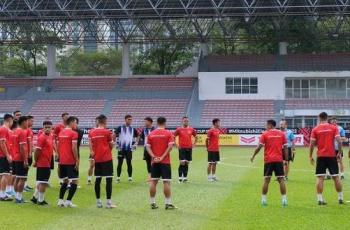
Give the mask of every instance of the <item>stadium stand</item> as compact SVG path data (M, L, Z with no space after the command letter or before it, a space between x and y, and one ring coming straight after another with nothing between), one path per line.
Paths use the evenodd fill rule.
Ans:
M201 122L201 126L211 126L212 119L216 117L220 118L222 126L231 127L264 127L265 122L267 119L271 119L274 115L274 111L273 107L274 103L272 100L227 100L223 101L217 100L209 100L204 102L204 106L202 111Z
M142 99L138 100L132 99L128 100L123 98L122 100L118 100L113 104L109 120L114 126L122 124L124 121L124 116L127 114L132 114L134 118L134 124L140 127L143 123L143 119L148 116L155 118L159 116L164 116L168 119L167 126L174 126L179 125L180 118L185 114L188 101L187 99Z
M25 101L23 100L0 100L0 112L7 113L11 113L16 110L20 110L23 105Z
M290 99L285 101L285 108L290 110L297 109L344 109L348 109L350 106L350 100L344 99L294 99Z
M43 79L25 78L0 78L0 87L34 87L42 85Z
M104 77L98 78L78 78L74 77L76 78L64 78L54 79L51 84L51 87L55 90L111 90L116 86L118 79L116 78L108 78Z
M94 120L96 116L102 112L105 104L105 100L38 100L33 106L30 112L30 114L34 116L36 121L43 121L49 117L54 123L61 122L60 117L63 112L67 112L71 115L74 115L80 118L80 125L83 126L90 127L94 125Z
M123 90L187 90L192 89L193 85L193 78L167 78L152 77L148 78L132 78L127 80L124 85Z

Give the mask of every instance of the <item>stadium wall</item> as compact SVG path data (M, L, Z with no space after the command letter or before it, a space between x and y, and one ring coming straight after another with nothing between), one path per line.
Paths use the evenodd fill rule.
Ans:
M274 72L198 72L199 86L199 100L226 100L249 99L258 99L281 100L285 100L285 79L288 78L303 78L301 79L310 78L350 78L350 71L315 72L303 72L281 71L276 71ZM227 77L253 77L258 79L258 94L226 94L225 90L226 86L225 81Z

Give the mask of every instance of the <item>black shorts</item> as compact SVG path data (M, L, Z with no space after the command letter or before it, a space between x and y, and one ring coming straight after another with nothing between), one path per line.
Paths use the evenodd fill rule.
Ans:
M283 177L285 176L284 171L283 162L272 162L270 163L265 163L264 168L264 177L272 177L273 172L275 176L278 177Z
M150 161L152 160L151 157L148 152L146 148L144 148L143 160Z
M318 157L317 159L316 172L316 176L325 176L326 174L327 169L328 169L331 176L338 176L339 174L339 169L337 159L336 157Z
M6 157L1 157L0 160L0 175L9 175L10 173L10 163L8 162Z
M95 162L95 165L94 174L96 178L100 177L104 177L108 178L109 177L113 177L113 162L111 159L110 161L104 162Z
M179 160L182 161L191 162L192 160L192 149L179 149Z
M170 181L171 179L171 166L170 164L154 163L151 166L151 179L154 180L159 180L160 178L164 181Z
M17 178L27 178L28 174L28 169L30 168L26 167L25 169L24 164L24 162L22 161L14 161L13 168L13 175Z
M75 165L61 165L60 163L59 168L59 178L62 179L77 180L79 177L79 172L80 171L76 170Z
M132 160L132 151L128 151L122 150L123 151L118 151L118 158L124 159L124 158L128 160Z
M208 162L211 163L216 163L220 161L220 153L218 152L214 152L208 151Z
M294 159L294 155L292 151L292 148L290 147L288 147L288 159L285 158L285 154L283 154L283 160L286 161L292 161L293 163Z
M49 167L37 167L36 180L39 183L44 183L48 184L50 178L51 172L51 168Z

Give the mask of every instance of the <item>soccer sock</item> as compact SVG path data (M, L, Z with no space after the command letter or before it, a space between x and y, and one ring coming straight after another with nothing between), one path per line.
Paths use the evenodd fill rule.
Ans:
M287 201L287 195L282 195L282 201Z
M262 195L261 198L262 202L266 202L267 200L267 196L266 195Z
M343 192L339 192L338 195L338 200L343 200Z
M188 168L189 168L188 164L185 164L184 167L184 171L183 175L184 173L184 178L187 178L188 172Z
M0 198L4 198L5 196L5 194L3 190L0 190Z
M100 199L100 187L102 178L101 177L97 177L99 178L96 178L95 183L94 190L95 188L95 195L97 199Z
M71 184L68 195L67 200L70 201L71 201L74 196L75 193L77 189L77 184Z
M107 205L113 204L112 203L111 199L107 199Z
M165 198L165 204L172 204L171 197L167 198Z
M9 193L12 191L11 188L11 186L6 186L6 192Z
M212 174L208 174L208 179L212 179Z
M132 173L133 171L131 159L127 159L126 161L127 163L127 169L129 178L133 177L132 176Z
M88 176L88 179L86 180L91 181L92 177L91 179L91 176Z
M155 198L156 197L150 197L150 202L151 204L156 203Z
M317 200L322 202L323 201L323 197L322 194L317 194Z
M16 199L18 200L22 200L22 193L21 192L17 192L16 195Z
M39 202L43 202L44 200L44 193L38 192L38 200Z
M179 179L180 178L182 178L184 173L183 172L183 165L180 164L178 170Z
M110 177L111 178L106 178L106 194L107 200L111 199L112 193L112 178Z
M67 189L68 184L67 183L63 183L61 186L59 194L59 199L63 200L64 198L65 193Z

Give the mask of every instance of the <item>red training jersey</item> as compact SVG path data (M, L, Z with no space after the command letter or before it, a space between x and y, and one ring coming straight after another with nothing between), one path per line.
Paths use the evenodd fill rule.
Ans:
M9 130L10 139L9 143L10 149L10 154L13 160L14 157L15 147L15 142L17 139L17 135L15 131L16 130Z
M175 138L177 135L179 138L179 148L188 149L192 149L193 146L192 137L196 137L197 133L195 129L191 127L178 127L175 132L174 134Z
M32 154L29 152L33 144L34 134L31 128L28 128L27 131L27 145L28 155Z
M97 162L104 162L111 161L112 159L112 151L110 147L110 143L113 142L112 137L112 133L110 130L103 128L95 128L89 131L89 140L92 146L93 153L94 153L93 157L96 163Z
M284 145L287 145L287 142L285 133L279 130L275 129L264 131L260 137L260 144L264 145L264 161L265 163L278 162L283 162L283 149Z
M174 137L170 131L165 129L155 129L155 130L151 132L148 136L147 141L147 145L150 146L155 157L161 157L165 152L169 145L173 145L174 143ZM166 164L170 164L170 154L169 154L159 163Z
M321 124L320 124L313 129L311 133L311 140L312 140L316 141L317 149L318 147L317 153L317 157L336 157L334 142L335 137L340 136L339 131L337 127L331 124L325 123Z
M27 130L25 130L21 128L16 128L18 129L14 130L14 135L13 144L14 142L13 151L13 161L24 161L24 159L28 158L27 139ZM20 146L23 145L25 149L25 156L23 157L20 153Z
M78 133L73 130L69 128L65 128L59 133L58 140L58 145L59 163L62 165L74 165L76 164L76 160L75 160L72 148L72 144L73 142L77 142L78 137Z
M5 145L7 146L7 151L10 152L10 134L9 130L10 131L7 127L3 126L1 126L0 129L0 139L1 141L5 141ZM6 157L5 152L2 151L2 149L0 149L0 157Z
M53 152L53 141L54 139L52 134L46 135L47 134L43 134L38 137L37 144L36 148L41 150L41 152L38 156L36 162L36 167L41 168L39 167L49 168L51 167L51 163Z
M211 152L219 152L219 142L220 130L215 128L211 128L208 132L207 134L208 142L207 150Z
M61 131L65 129L65 125L62 123L57 124L54 128L54 132L53 130L54 136L54 137L57 141L58 139L58 137Z

